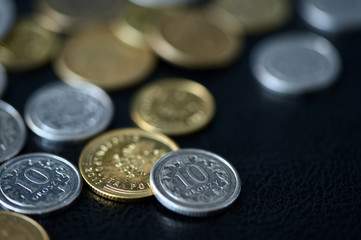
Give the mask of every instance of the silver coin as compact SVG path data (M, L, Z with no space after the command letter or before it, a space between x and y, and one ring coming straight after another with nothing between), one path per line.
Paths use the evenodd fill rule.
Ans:
M0 64L0 99L3 93L4 93L7 82L7 77L5 69L1 63Z
M25 107L25 120L29 128L37 135L44 138L55 141L74 141L86 139L99 133L106 129L112 119L113 113L113 105L108 95L101 89L91 84L83 83L75 87L61 83L54 83L40 89L33 94L28 101Z
M9 159L18 154L22 148L25 142L26 136L26 129L22 118L16 110L10 105L0 100L0 163Z
M181 149L181 150L170 152L161 157L155 164L151 170L150 181L152 190L156 198L167 208L182 215L193 216L205 216L219 211L227 207L235 201L239 194L241 189L241 181L235 169L223 158L213 153L196 149Z
M1 41L4 37L9 31L13 25L16 17L16 9L15 4L13 0L0 0L0 39Z
M199 2L199 0L128 0L131 2L135 4L143 7L154 8L166 8L178 6L193 4Z
M304 20L313 27L323 31L330 32L343 32L361 29L361 0L304 0L301 2L300 13Z
M328 87L334 83L337 79L341 70L341 61L338 52L329 41L322 37L312 33L300 32L288 33L268 38L259 44L253 52L251 58L251 66L253 73L256 78L265 88L274 92L285 94L296 95L323 89Z
M20 156L10 160L0 166L0 205L6 209L25 214L43 214L55 211L70 205L80 194L82 186L82 180L78 171L74 165L62 158L51 154L41 153L33 153Z

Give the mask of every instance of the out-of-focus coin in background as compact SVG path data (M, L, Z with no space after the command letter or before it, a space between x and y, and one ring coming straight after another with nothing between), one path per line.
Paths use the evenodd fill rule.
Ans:
M9 31L12 27L15 20L16 14L16 9L15 4L13 0L0 0L0 42Z
M202 1L198 0L128 0L131 2L137 5L149 8L162 8L177 7L181 7L187 5L188 5L194 4Z
M0 98L1 98L3 94L5 91L5 90L7 83L7 74L5 69L1 63L0 64Z

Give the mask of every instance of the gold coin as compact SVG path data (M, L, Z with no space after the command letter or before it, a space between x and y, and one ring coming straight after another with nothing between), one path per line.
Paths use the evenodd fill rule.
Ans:
M208 18L217 18L217 16L213 16L209 13L205 14L201 11L193 9L182 15L169 17L163 21L147 35L148 42L153 50L162 58L174 64L182 67L198 69L222 67L230 65L237 57L243 45L243 41L232 34L229 34L217 25L212 23L214 22Z
M79 161L79 169L84 179L94 192L106 198L113 200L133 200L146 197L151 196L152 192L150 188L150 172L157 159L166 153L178 149L177 144L167 137L159 134L151 133L139 129L131 128L126 129L120 129L111 131L104 134L91 141L82 151Z
M144 87L137 93L132 102L131 107L131 116L134 122L140 127L148 131L162 133L168 135L182 135L196 131L206 126L214 116L215 108L215 104L212 94L202 85L190 80L174 78L175 79L164 79L150 84Z
M216 0L215 3L219 6L230 12L233 15L241 22L247 34L257 34L269 31L277 28L281 26L286 23L290 16L291 9L289 0Z
M35 69L47 63L54 55L58 47L59 41L56 35L42 28L30 19L20 19L16 24L14 28L10 33L0 44L0 61L9 71L23 71Z
M12 212L6 211L0 211L0 240L14 240L18 239L37 240L49 240L49 237L44 229L36 222L32 219L24 215Z
M115 90L133 85L145 79L151 72L154 69L156 61L155 57L151 51L147 49L133 47L118 40L107 28L99 26L93 28L80 33L67 41L64 48L54 64L54 70L60 77L64 81L68 83L81 82L90 82L106 90Z

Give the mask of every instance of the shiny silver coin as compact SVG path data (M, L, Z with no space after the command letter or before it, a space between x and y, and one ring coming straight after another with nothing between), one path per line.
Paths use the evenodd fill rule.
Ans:
M322 37L312 33L300 32L288 33L268 38L261 42L252 53L251 62L251 67L254 75L259 82L267 89L282 94L297 95L323 89L328 87L336 81L341 70L341 61L338 52L329 41Z
M361 29L361 0L304 0L301 2L300 13L304 20L313 27L326 32L343 32L357 30Z
M75 87L61 83L54 83L40 89L33 94L28 101L25 107L25 120L29 128L37 135L44 138L55 141L74 141L86 139L99 133L106 129L112 119L113 113L113 105L108 95L101 89L91 84L82 83Z
M193 4L201 1L197 0L128 0L131 2L139 6L151 8L164 8L175 7L180 6Z
M13 0L0 0L0 39L1 41L4 37L9 31L13 25L16 17L16 9L15 4Z
M1 63L0 64L0 99L3 94L4 93L7 81L7 77L5 69Z
M0 100L0 163L9 159L13 157L19 153L23 146L25 142L26 136L26 129L22 118L16 110L10 105Z
M19 156L4 163L0 168L0 205L6 209L25 214L43 214L52 212L63 208L70 205L80 194L82 186L81 176L75 166L63 158L51 154L41 153L30 154Z
M150 180L152 190L156 198L167 208L182 215L193 216L205 216L219 211L227 207L235 201L239 194L241 189L241 181L235 169L223 158L213 153L196 149L181 149L181 150L170 152L161 157L155 164L151 171Z

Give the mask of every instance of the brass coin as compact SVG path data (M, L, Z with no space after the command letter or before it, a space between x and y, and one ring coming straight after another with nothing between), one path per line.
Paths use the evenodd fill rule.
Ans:
M216 0L215 4L223 8L228 11L233 15L240 21L244 28L247 34L258 34L270 31L280 27L286 23L289 18L291 14L291 8L289 0Z
M133 85L145 79L150 72L154 69L156 61L155 57L151 51L147 49L133 47L118 40L107 28L99 26L88 29L80 33L67 41L62 52L57 59L54 65L54 70L60 77L64 81L68 83L79 82L90 82L106 90L115 90Z
M127 129L120 129L111 131L104 134L91 141L82 151L79 161L79 169L84 179L95 193L111 200L133 200L146 197L151 196L152 192L150 188L150 172L157 159L166 153L178 149L177 144L167 137L159 134L151 133L135 128L129 128Z
M243 41L236 36L225 31L217 24L213 23L217 16L210 14L210 11L205 12L193 9L182 15L169 17L157 25L147 36L148 41L152 49L162 58L176 65L187 68L199 69L223 67L230 65L235 60L243 46Z
M23 71L35 69L47 63L54 55L58 47L59 41L56 35L39 26L32 19L20 19L16 24L14 28L10 33L0 44L0 61L5 67L7 69L11 71Z
M209 91L202 85L190 80L173 78L175 79L164 79L150 84L144 87L137 93L132 102L131 107L131 116L134 122L140 127L148 131L162 133L168 135L182 135L196 131L204 127L210 122L214 115L215 111L215 102L213 97Z
M36 222L32 219L24 215L12 212L6 211L0 211L0 239L3 240L28 239L26 240L49 240L49 237L45 230Z

